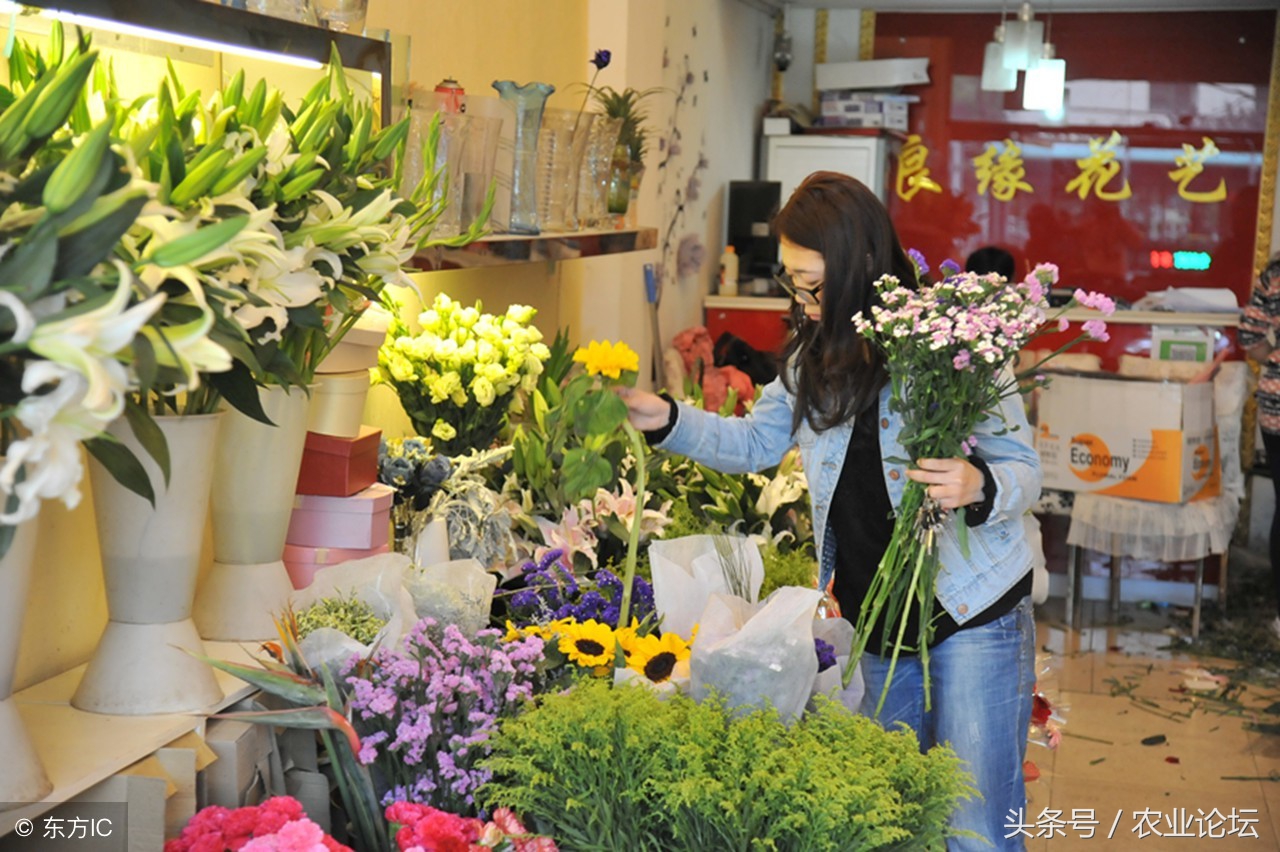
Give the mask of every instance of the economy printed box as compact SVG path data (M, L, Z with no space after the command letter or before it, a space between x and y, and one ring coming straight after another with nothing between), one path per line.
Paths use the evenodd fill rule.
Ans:
M1035 445L1041 459L1045 488L1094 493L1168 503L1181 503L1217 495L1222 487L1214 427L1213 387L1210 383L1186 384L1114 377L1105 379L1057 373L1040 393Z

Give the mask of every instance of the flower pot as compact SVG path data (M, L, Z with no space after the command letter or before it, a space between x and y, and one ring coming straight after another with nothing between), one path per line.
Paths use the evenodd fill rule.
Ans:
M148 473L156 496L154 507L119 483L95 461L89 465L110 616L104 633L71 702L76 709L121 716L202 711L224 698L210 666L191 655L205 653L191 616L213 473L216 441L222 414L155 418L168 443L172 474L167 488L158 468L122 418L107 430L135 454Z
M367 369L343 373L329 373L317 375L316 386L313 391L306 431L346 438L354 438L359 435L362 422L365 401L370 385L370 378Z
M282 556L306 434L306 424L311 401L302 388L266 387L260 395L264 410L274 426L263 424L233 410L227 411L216 449L216 467L212 485L213 563L200 588L193 617L201 635L207 639L230 640L264 639L276 635L274 618L285 609L292 586Z
M45 797L52 788L27 733L16 704L11 697L28 591L33 568L36 537L36 520L30 520L19 525L8 551L0 562L0 768L0 810L22 803L37 801Z

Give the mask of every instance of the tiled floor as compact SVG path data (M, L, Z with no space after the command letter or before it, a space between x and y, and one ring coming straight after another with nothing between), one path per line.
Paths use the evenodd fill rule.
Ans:
M1028 784L1029 804L1024 820L1029 850L1111 849L1157 850L1280 849L1280 714L1280 686L1261 675L1246 683L1239 680L1239 663L1191 656L1179 647L1185 630L1166 608L1123 606L1117 619L1102 602L1086 602L1081 631L1068 630L1062 618L1062 600L1050 599L1037 613L1037 643L1042 655L1042 689L1064 717L1062 741L1056 750L1031 744L1027 751L1042 777ZM1232 673L1226 687L1209 688L1195 669ZM1253 724L1273 724L1277 734L1252 730Z

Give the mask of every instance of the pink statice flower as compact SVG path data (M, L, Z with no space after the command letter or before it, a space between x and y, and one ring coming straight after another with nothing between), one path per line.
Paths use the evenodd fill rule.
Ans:
M1082 306L1094 309L1105 315L1112 315L1115 310L1115 302L1104 294L1076 289L1073 294L1075 301Z
M1095 319L1083 322L1083 330L1091 339L1103 342L1110 340L1105 321Z
M971 365L971 354L969 350L965 349L957 353L953 359L953 364L956 370L961 370L968 369Z

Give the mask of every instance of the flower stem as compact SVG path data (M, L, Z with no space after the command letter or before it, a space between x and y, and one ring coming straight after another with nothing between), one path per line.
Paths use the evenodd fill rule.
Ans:
M630 624L630 612L632 593L637 564L638 548L646 499L647 474L644 439L630 423L624 421L623 426L631 442L632 451L636 462L635 510L628 542L625 566L625 573L617 627L624 628Z
M878 717L882 709L892 682L903 641L908 620L908 615L913 599L919 592L919 583L921 571L929 548L913 538L913 543L916 550L915 563L911 580L907 590L907 596L902 606L902 613L899 621L897 635L893 646L890 664L876 707L876 716ZM929 698L926 691L926 703Z

